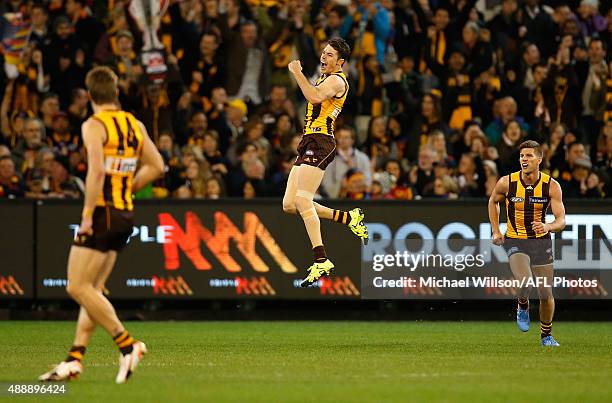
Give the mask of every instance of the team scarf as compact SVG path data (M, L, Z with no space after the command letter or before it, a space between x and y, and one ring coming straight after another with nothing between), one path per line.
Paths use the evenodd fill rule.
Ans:
M4 55L5 63L15 65L19 64L23 52L28 42L32 27L31 22L20 13L5 13L0 23L1 25L1 50Z

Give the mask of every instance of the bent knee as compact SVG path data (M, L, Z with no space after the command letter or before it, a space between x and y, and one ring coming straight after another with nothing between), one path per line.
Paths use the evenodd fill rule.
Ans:
M297 209L294 201L287 201L283 200L282 206L283 210L285 213L294 214L296 213Z
M69 282L66 287L66 291L69 295L75 299L76 299L81 295L83 291L83 287L77 284L70 282Z
M297 196L295 199L295 206L297 211L300 212L309 209L314 206L313 201L310 199L303 197Z

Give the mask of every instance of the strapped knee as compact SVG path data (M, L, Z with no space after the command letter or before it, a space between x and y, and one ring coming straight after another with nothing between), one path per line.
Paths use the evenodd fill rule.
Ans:
M300 212L300 216L304 219L306 219L317 215L316 210L313 205L313 207L310 208Z
M296 197L300 197L308 200L311 201L314 199L314 194L310 192L303 190L297 190L296 195Z

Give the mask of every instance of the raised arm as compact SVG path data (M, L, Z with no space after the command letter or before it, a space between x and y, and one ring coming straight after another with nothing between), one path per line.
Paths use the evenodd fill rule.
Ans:
M315 87L308 80L302 72L302 67L299 60L295 60L289 63L288 67L290 71L294 76L305 98L312 104L319 104L328 99L330 99L338 94L343 93L345 89L345 83L338 75L330 75L319 85Z
M492 242L497 245L502 245L504 241L504 237L499 228L499 224L500 208L499 203L505 199L509 186L509 176L505 176L499 179L489 199L488 206L488 213L492 231Z

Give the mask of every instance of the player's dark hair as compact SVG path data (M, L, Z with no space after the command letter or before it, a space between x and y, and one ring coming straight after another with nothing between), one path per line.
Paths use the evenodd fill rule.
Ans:
M349 59L351 51L350 47L345 40L341 38L336 37L328 40L328 45L338 52L340 59L344 59L346 63Z
M538 157L542 157L543 153L541 147L539 143L533 140L527 140L520 144L519 148L519 152L523 149L528 148L532 148L535 152Z
M117 87L118 77L109 67L103 66L98 66L89 71L85 81L87 89L93 102L97 104L106 104L117 103Z

